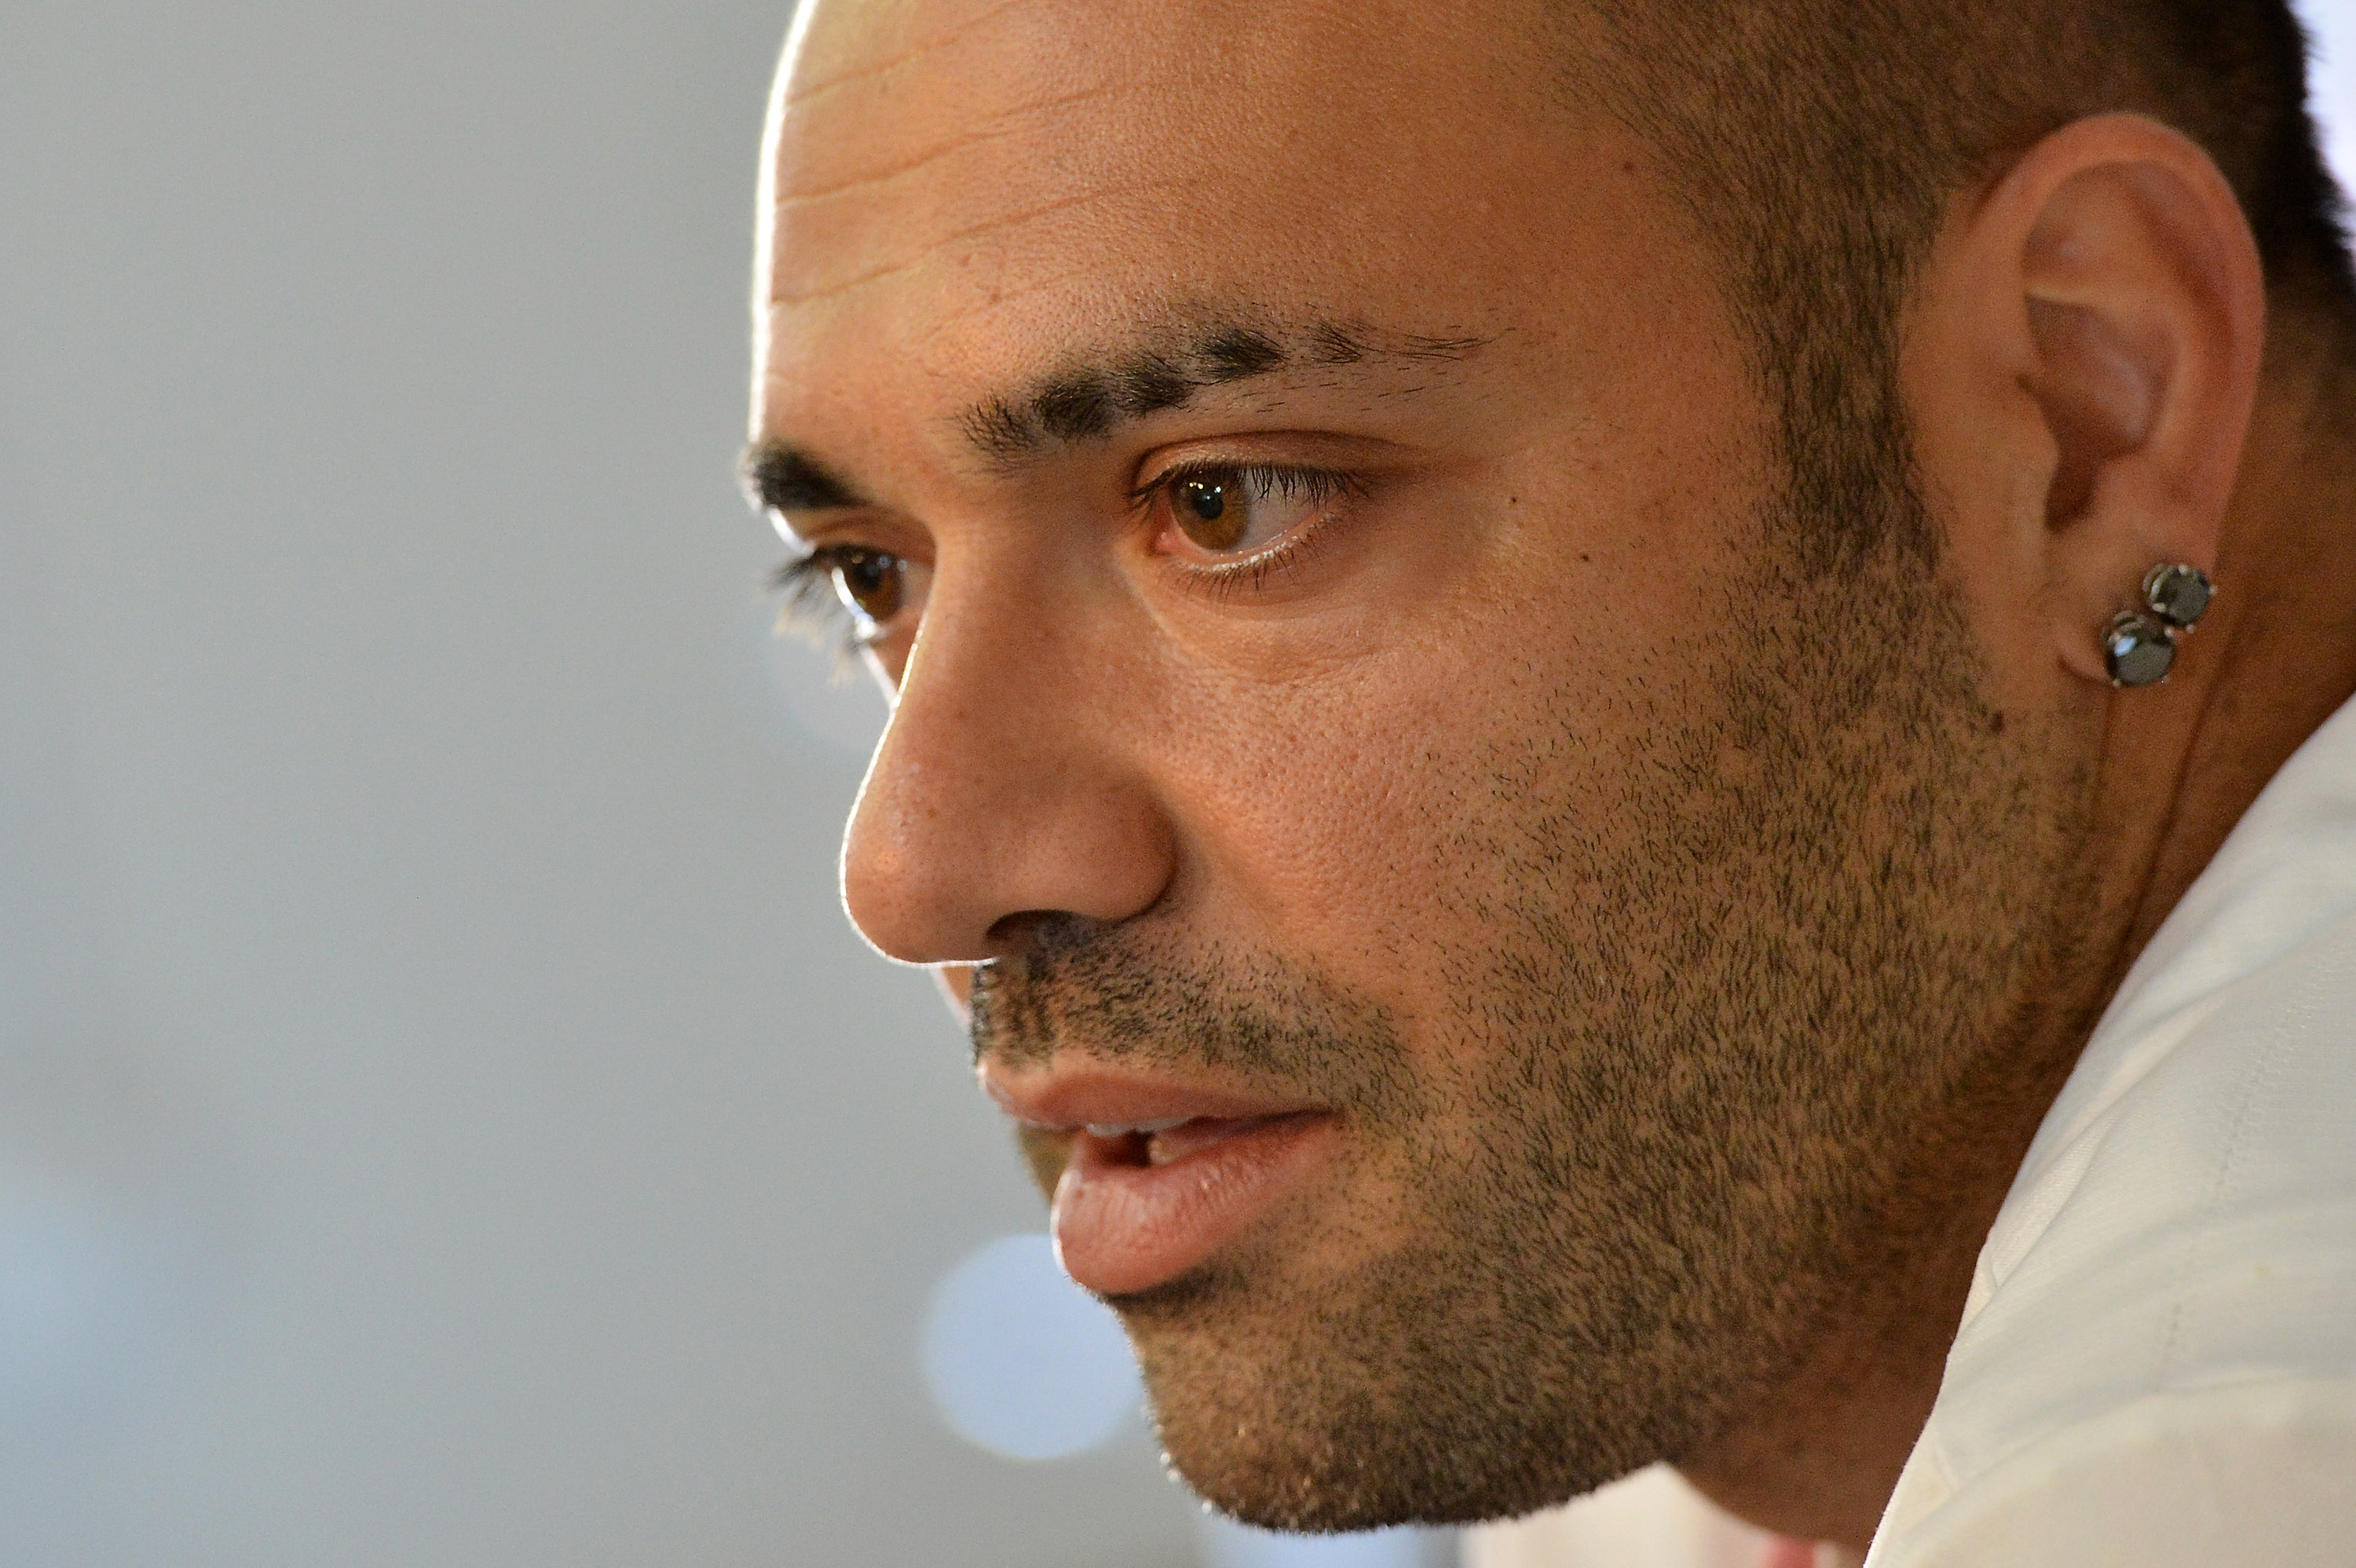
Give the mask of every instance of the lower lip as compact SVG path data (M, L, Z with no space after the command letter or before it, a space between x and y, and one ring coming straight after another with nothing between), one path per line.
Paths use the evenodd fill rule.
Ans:
M1077 1132L1054 1200L1054 1233L1060 1260L1075 1282L1100 1295L1116 1296L1150 1289L1184 1275L1228 1244L1305 1179L1327 1141L1333 1120L1325 1115L1301 1114L1237 1123L1235 1130L1162 1166L1140 1163L1136 1139L1107 1139Z

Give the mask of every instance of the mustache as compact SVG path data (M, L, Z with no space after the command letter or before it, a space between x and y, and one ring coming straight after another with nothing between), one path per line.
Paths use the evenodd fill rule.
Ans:
M1070 1039L1087 1039L1097 1056L1133 1061L1170 1038L1173 1024L1204 1005L1198 977L1143 951L1138 939L1119 926L1076 915L1054 915L1036 920L1027 929L1023 951L975 968L969 999L970 1040L977 1066L988 1060L1012 1066L1044 1067Z
M970 999L969 1038L976 1065L1044 1069L1067 1051L1096 1061L1188 1075L1209 1074L1289 1093L1307 1093L1329 1103L1396 1104L1410 1097L1404 1052L1389 1009L1332 982L1314 965L1263 950L1240 952L1215 944L1183 951L1130 927L1062 914L1036 922L1022 952L977 967Z

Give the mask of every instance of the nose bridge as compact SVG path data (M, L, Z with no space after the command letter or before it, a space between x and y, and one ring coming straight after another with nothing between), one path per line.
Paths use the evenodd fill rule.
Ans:
M845 905L860 932L886 955L914 963L972 962L1001 955L1008 916L1059 912L1115 923L1152 905L1169 881L1173 847L1132 721L1151 705L1116 646L1119 632L1106 617L1057 612L1052 592L1021 592L1012 581L990 581L986 564L944 562L937 572L917 643L903 673L893 716L861 790L846 835L842 871Z

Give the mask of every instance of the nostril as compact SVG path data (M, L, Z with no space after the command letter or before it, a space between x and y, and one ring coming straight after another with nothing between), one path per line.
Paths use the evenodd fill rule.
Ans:
M1059 918L1055 912L1023 911L1001 917L987 929L986 936L992 950L1010 954L1027 950L1035 944L1034 934L1042 924Z
M1068 912L1033 910L1008 914L992 923L985 933L993 956L1010 957L1045 955L1079 947L1112 929L1109 923Z

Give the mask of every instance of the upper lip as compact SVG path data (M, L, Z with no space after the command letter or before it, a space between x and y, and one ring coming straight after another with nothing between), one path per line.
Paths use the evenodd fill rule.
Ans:
M1026 1126L1046 1131L1073 1131L1087 1126L1125 1126L1168 1121L1264 1118L1323 1109L1312 1104L1258 1093L1183 1083L1141 1072L1092 1062L1071 1061L1039 1070L1010 1070L988 1061L978 1072L982 1089L1007 1115Z

